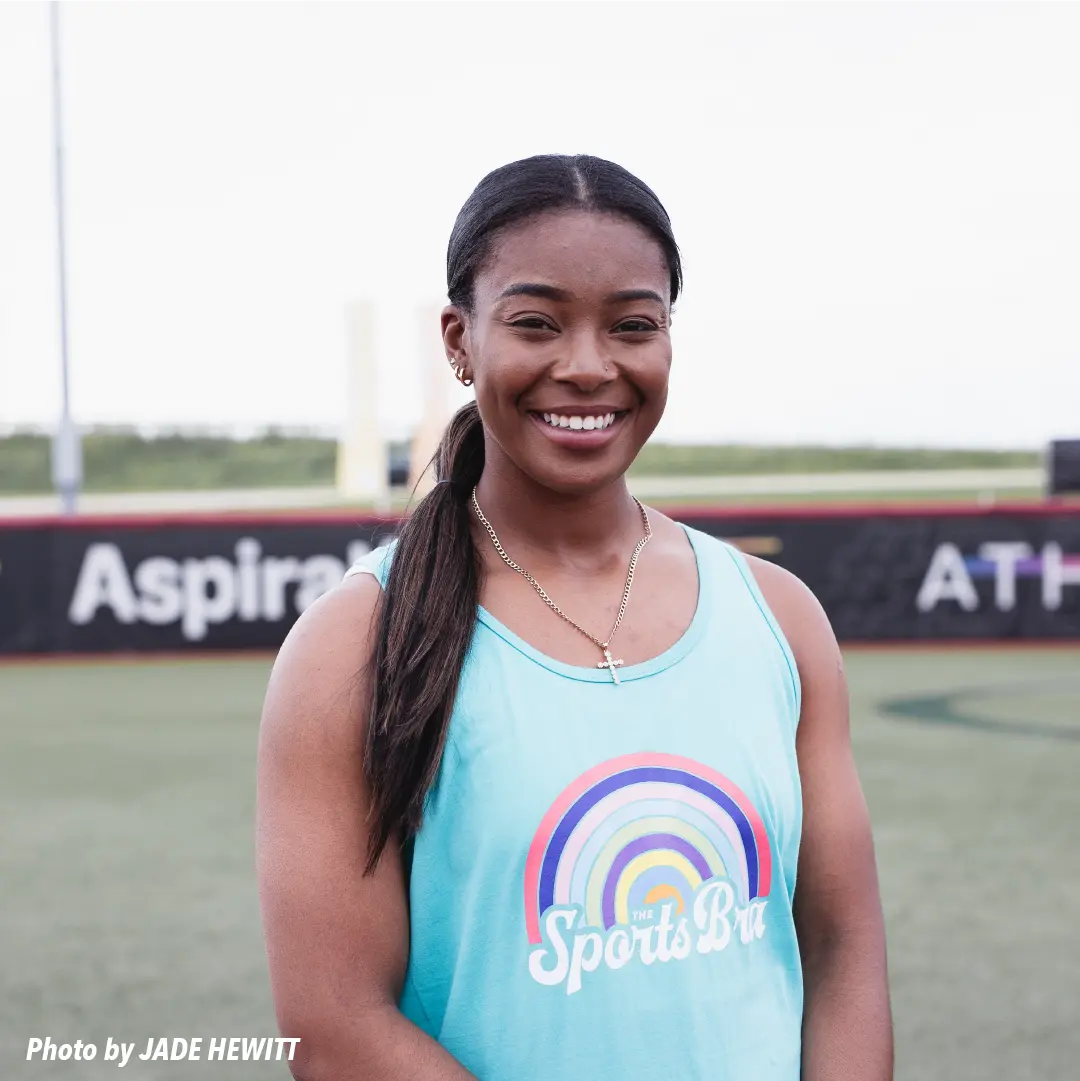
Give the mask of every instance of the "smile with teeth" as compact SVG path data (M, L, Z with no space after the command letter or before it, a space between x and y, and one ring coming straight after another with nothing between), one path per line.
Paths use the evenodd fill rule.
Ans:
M549 413L542 413L543 420L552 427L576 430L602 430L612 425L617 417L615 413L594 416L564 415Z

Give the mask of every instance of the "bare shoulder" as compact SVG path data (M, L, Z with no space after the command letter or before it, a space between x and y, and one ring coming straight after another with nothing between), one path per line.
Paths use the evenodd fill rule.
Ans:
M324 737L332 735L331 728L348 726L350 742L362 734L356 723L365 711L356 708L366 695L367 671L375 638L382 589L374 575L362 574L351 577L320 598L304 612L289 633L278 654L271 673L262 718L263 743L285 734L291 740L302 736L301 730L319 727Z
M780 626L791 647L803 677L812 669L824 664L830 668L835 667L839 659L839 647L825 611L815 595L797 576L777 565L761 558L747 555L746 559L765 600Z

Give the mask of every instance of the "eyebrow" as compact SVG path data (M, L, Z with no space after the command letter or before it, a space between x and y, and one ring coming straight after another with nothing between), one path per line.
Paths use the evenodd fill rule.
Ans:
M518 296L532 296L559 302L567 302L574 299L573 294L557 287L540 283L523 282L511 285L500 294L500 299ZM664 300L660 294L651 289L630 289L616 292L605 297L605 303L618 303L643 300L653 301L663 306Z
M664 304L663 297L654 290L644 289L633 289L615 292L604 299L609 303L614 303L643 300L654 301L662 305Z
M549 285L538 283L523 282L511 285L500 294L500 299L516 296L533 296L560 302L565 302L573 299L573 295L567 291Z

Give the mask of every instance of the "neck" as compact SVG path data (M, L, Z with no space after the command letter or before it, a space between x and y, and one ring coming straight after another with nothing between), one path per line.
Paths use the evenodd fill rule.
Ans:
M477 501L512 558L514 550L557 561L602 562L614 556L624 557L627 542L634 543L644 533L641 513L622 476L598 489L582 494L561 494L538 484L512 465L489 457L477 489ZM486 545L491 543L482 525L475 522Z

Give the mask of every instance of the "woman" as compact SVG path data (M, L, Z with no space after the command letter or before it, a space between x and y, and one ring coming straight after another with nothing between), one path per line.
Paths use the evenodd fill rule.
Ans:
M794 577L637 504L624 475L664 412L671 358L670 314L681 285L681 261L666 212L650 189L620 167L597 158L538 156L487 175L461 210L449 243L443 342L454 373L477 397L452 420L436 459L437 484L404 526L392 550L378 550L301 617L272 672L262 725L259 767L259 874L273 990L281 1031L300 1040L292 1072L302 1081L465 1081L743 1079L758 1081L882 1081L892 1076L892 1051L883 926L868 817L852 757L840 653L820 605Z

